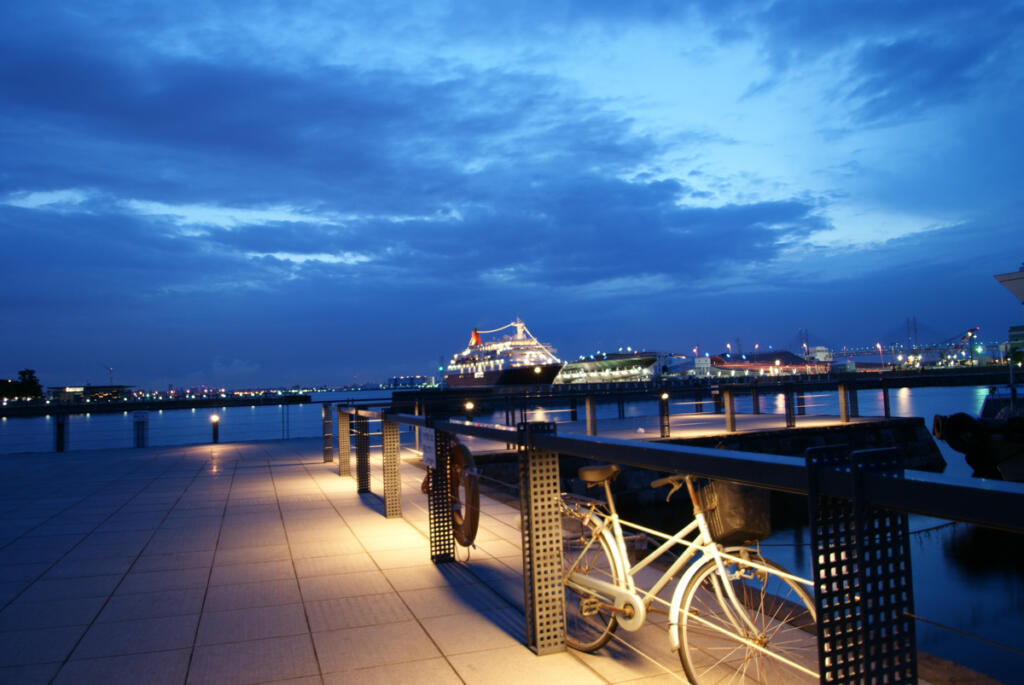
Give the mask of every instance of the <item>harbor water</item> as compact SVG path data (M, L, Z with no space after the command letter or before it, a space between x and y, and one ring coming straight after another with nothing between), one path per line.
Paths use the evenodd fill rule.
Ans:
M915 606L918 649L963 665L1004 682L1017 682L1024 659L1024 543L1020 536L914 515L910 519ZM220 416L220 442L228 442L317 437L321 430L321 402L389 398L387 391L349 393L325 393L314 396L310 404L157 411L149 412L149 445L210 443L211 433L210 416ZM921 416L930 428L934 415L961 412L977 414L988 391L986 387L891 388L890 403L892 416ZM69 417L69 448L76 450L132 447L132 412L120 414L89 414ZM53 417L0 418L0 454L52 451L54 442ZM805 577L810 576L809 537L806 528L780 530L762 543L764 554ZM625 406L626 418L634 420L640 430L657 430L657 400L630 403ZM839 414L836 393L808 393L805 397L807 414ZM568 410L563 407L536 406L524 408L526 420L569 421ZM941 442L937 444L947 462L947 475L968 478L971 471L960 455ZM882 392L866 390L858 393L861 416L883 415ZM783 413L783 396L766 394L760 398L762 413ZM615 401L597 406L597 420L619 418ZM737 411L744 414L751 410L749 397L737 399ZM672 402L672 414L694 411L684 402ZM504 412L474 419L504 424Z

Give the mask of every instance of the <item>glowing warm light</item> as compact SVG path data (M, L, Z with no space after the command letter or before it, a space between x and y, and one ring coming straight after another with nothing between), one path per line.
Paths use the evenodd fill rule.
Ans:
M541 367L537 366L535 366L533 371L534 371L535 374L540 374L541 372Z
M464 406L467 411L474 409L475 405L472 401L467 401Z
M218 414L215 414L211 415L210 419L212 423L216 423L219 422L220 418Z
M661 394L661 398L662 400L666 400L669 398L669 394L666 392Z

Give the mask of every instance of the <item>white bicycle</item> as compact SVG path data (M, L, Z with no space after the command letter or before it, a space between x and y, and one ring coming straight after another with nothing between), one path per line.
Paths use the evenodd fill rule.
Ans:
M631 566L621 521L615 508L609 483L621 470L615 465L582 467L578 476L590 485L603 485L607 502L565 494L561 503L567 645L588 653L604 646L619 627L635 632L643 625L649 611L668 613L670 645L679 655L685 674L692 683L817 681L816 606L805 587L812 584L762 557L756 546L720 546L713 539L690 476L672 476L654 481L652 487L672 486L669 496L685 484L694 505L694 519L672 536L627 522L628 527L665 541ZM636 587L635 575L672 549L679 555L647 590ZM658 596L681 572L670 601Z

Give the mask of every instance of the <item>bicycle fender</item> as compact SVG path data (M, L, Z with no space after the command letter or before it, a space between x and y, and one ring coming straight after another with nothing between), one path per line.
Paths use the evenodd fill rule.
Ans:
M670 646L673 651L680 650L679 617L683 595L691 580L706 563L714 563L714 558L708 554L702 554L699 562L691 562L684 573L673 592L669 610L669 620L668 627ZM731 554L746 548L740 547L730 547L721 551Z

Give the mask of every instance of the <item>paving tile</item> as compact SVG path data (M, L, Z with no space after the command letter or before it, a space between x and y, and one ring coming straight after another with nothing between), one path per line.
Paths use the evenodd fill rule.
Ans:
M114 557L100 557L88 559L66 559L60 562L47 572L43 579L73 578L104 575L123 575L131 566L137 557L131 556L116 556Z
M305 602L306 609L311 629L315 632L404 621L413 617L400 598L394 593L385 594Z
M187 682L191 685L211 684L222 685L261 682L318 675L319 669L309 634L305 635L224 644L199 646L195 650Z
M89 659L72 659L65 664L54 681L54 685L108 685L112 683L146 683L146 685L178 685L185 681L191 649L183 649Z
M148 593L161 591L194 587L206 587L210 572L205 568L190 568L186 569L140 572L133 569L124 579L118 589L118 593Z
M419 684L428 685L459 685L463 682L444 658L434 658L366 668L352 671L325 674L323 680L324 685L348 685L354 682L364 685L393 685L397 683L413 685Z
M430 558L429 547L425 545L421 548L419 547L408 549L371 551L370 554L373 559L380 569L384 569L401 568L415 566L422 566L425 562L429 562Z
M0 683L8 683L20 685L48 685L61 666L61 662L53 662L51 663L9 667L0 667Z
M96 620L102 623L174 616L201 613L205 588L199 587L158 591L149 593L127 593L117 592L110 598L102 612Z
M29 630L7 631L0 633L0 667L28 665L63 661L74 647L78 640L86 630L86 626L71 626Z
M0 612L0 630L18 630L70 626L86 626L91 623L106 601L106 597L90 597L37 602L17 600Z
M110 595L121 579L122 575L105 575L79 578L73 578L46 580L39 580L32 584L19 598L25 601L45 601L93 597L104 597Z
M398 594L417 618L422 618L488 610L509 608L508 603L484 584L471 584L403 591Z
M303 604L291 604L216 612L204 612L201 619L196 643L201 645L244 641L303 634L307 634L309 630Z
M214 555L214 550L203 550L201 551L181 552L165 554L154 554L147 552L140 556L132 567L132 571L143 572L197 568L210 568Z
M214 561L215 566L285 560L290 558L290 552L287 544L279 544L270 546L258 547L250 547L231 549L217 549Z
M236 584L263 581L296 578L290 558L284 560L245 564L221 565L214 566L210 579L211 586Z
M436 648L428 636L414 620L395 623L324 632L315 632L313 636L324 674L381 666L397 663L419 661L440 656Z
M85 635L73 654L74 659L83 659L191 647L194 639L196 626L199 618L198 614L93 624Z
M481 582L478 578L468 571L466 567L461 564L437 564L427 563L423 565L383 570L384 574L395 589L399 591L437 587L445 587L456 584L468 584Z
M365 551L354 538L333 540L308 542L291 544L291 555L293 559L334 556L360 553Z
M295 571L299 578L327 575L334 575L373 570L377 568L373 560L368 554L362 553L344 555L298 558L294 560Z
M447 657L463 681L468 685L517 685L530 682L570 682L575 684L600 683L606 682L579 661L569 652L549 654L540 658L524 646L518 645L498 649L470 652Z
M365 572L303 578L299 580L300 589L302 593L303 600L307 602L318 600L366 595L372 595L390 592L393 588L382 572L374 570Z
M512 608L468 614L463 613L422 619L421 624L444 654L449 655L475 651L496 649L525 643L525 620L522 613Z
M230 585L212 586L208 588L204 607L204 611L225 611L248 608L298 603L302 601L297 582L293 579L283 579Z

